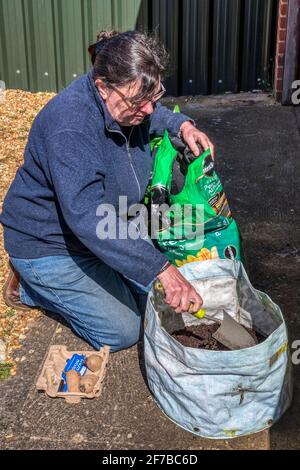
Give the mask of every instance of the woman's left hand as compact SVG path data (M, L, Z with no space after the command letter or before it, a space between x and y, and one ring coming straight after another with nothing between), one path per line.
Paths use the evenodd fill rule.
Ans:
M212 157L214 160L214 146L205 133L204 133L199 130L189 121L185 121L181 126L180 129L183 139L187 145L188 145L195 156L199 156L200 152L197 144L199 144L203 147L204 151L210 148Z

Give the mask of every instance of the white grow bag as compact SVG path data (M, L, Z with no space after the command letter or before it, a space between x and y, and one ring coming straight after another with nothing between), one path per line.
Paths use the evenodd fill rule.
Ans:
M185 429L199 436L222 439L255 433L271 426L284 412L290 404L292 395L291 365L289 356L286 327L280 308L265 294L253 288L249 280L241 262L228 260L210 260L189 263L180 268L180 272L193 284L204 300L203 306L209 315L221 318L223 308L241 323L254 329L268 337L262 343L250 348L233 351L214 351L185 347L171 336L171 333L192 323L197 324L203 321L186 314L182 315L176 314L171 309L159 314L153 306L154 297L152 290L148 298L145 321L145 363L148 383L156 401L164 413L173 421ZM237 313L242 306L242 315Z

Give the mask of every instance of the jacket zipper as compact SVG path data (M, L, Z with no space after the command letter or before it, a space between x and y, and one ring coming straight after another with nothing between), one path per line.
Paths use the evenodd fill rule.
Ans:
M141 199L141 189L140 184L138 180L137 175L132 162L132 157L130 151L130 139L134 128L133 126L131 130L128 139L126 137L121 131L110 129L106 126L106 128L109 132L113 132L121 134L124 138L126 142L126 146L128 158L129 162L135 177L136 182L138 187L139 195L139 202Z

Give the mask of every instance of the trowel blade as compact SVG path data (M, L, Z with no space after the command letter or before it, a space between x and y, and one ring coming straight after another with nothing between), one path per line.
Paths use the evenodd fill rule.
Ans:
M212 336L219 342L230 349L230 350L234 350L246 348L254 346L257 344L253 337L251 336L245 328L224 311L223 312L223 320L220 327L218 329Z

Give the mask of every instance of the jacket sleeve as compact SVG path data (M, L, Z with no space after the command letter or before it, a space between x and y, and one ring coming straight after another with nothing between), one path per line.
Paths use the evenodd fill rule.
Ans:
M176 136L179 132L180 128L183 122L190 121L195 125L194 120L187 116L181 113L175 113L160 103L158 103L155 109L150 118L150 135L163 136L166 129L171 135Z
M67 225L81 242L94 254L108 265L125 276L146 286L154 279L167 260L166 256L144 239L137 237L124 239L118 236L121 222L124 235L124 222L112 205L106 205L105 194L105 167L98 150L85 135L74 131L64 131L54 135L47 140L48 163L51 178L55 193ZM107 220L111 222L112 233L104 239L99 237L99 222L104 227ZM108 211L102 211L105 207Z

